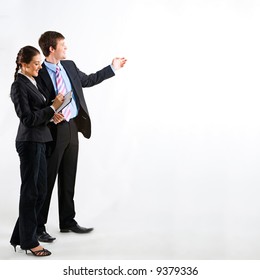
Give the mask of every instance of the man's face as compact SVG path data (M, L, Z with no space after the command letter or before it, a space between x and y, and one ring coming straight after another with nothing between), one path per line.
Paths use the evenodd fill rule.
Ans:
M58 60L66 59L66 53L67 47L64 39L61 39L57 41L57 45L55 50L54 53L55 58Z

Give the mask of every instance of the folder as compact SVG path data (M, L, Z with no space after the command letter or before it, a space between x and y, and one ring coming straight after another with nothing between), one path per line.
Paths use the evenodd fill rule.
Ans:
M67 92L64 96L64 101L61 106L57 109L56 108L56 113L58 113L62 111L67 105L69 105L72 99L72 91Z

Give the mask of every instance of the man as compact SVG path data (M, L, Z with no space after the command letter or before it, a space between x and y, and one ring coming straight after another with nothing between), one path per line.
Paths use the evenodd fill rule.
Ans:
M58 194L59 216L59 226L61 232L90 233L94 228L87 228L79 226L75 220L74 193L77 166L78 152L78 132L82 133L84 137L90 138L91 134L91 123L83 93L82 87L90 87L99 84L104 80L112 77L115 75L114 71L123 67L126 62L126 58L114 58L112 64L93 74L87 75L79 70L73 61L66 60L66 50L65 37L60 33L53 31L47 31L39 38L39 45L45 57L42 67L37 78L37 83L44 89L48 99L47 102L50 104L57 94L61 92L66 93L72 91L72 98L70 103L61 112L54 115L53 120L48 124L54 140L47 146L48 180L48 190L46 199L39 216L39 222L37 232L39 241L44 242L51 242L56 239L47 233L45 225L47 221L51 198L52 193L57 175L58 175ZM63 122L59 122L62 118Z

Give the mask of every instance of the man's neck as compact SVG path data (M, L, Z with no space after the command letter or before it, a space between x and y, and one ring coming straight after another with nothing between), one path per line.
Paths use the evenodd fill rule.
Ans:
M51 56L47 56L49 57L45 57L45 60L50 63L57 64L61 61L59 60L58 60L55 58Z

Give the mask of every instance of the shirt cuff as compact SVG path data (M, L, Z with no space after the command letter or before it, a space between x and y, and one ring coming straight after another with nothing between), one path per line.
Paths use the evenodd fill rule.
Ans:
M56 111L54 107L52 106L54 105L49 106L54 110L54 113Z
M112 65L112 63L110 66L112 70L114 73L115 75L116 70L115 69Z

